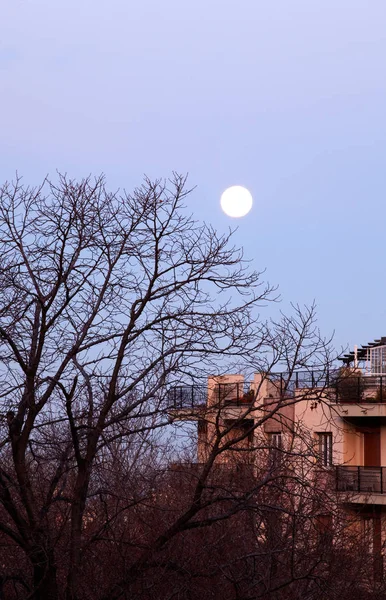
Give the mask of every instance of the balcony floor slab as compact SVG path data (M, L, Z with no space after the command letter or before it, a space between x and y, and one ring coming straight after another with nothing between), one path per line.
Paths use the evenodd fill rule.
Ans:
M343 418L350 417L369 417L386 418L386 403L369 403L367 402L362 404L352 404L348 403L342 404L337 404L335 408L337 414Z
M373 492L369 493L347 492L338 492L338 498L340 503L349 504L377 505L386 505L386 494L376 493Z

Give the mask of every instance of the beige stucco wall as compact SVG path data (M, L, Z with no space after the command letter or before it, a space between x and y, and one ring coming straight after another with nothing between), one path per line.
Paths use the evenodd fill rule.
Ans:
M295 421L302 423L303 427L316 437L317 433L324 432L331 432L333 436L333 464L363 465L363 435L357 432L355 426L344 421L340 416L335 409L335 404L330 404L327 399L322 399L318 401L309 400L300 400L295 406ZM301 398L301 392L299 391L299 395Z
M354 465L359 466L363 465L364 459L364 449L363 451L364 441L363 434L357 431L354 425L350 424L351 425L345 425L344 448L343 460L339 461L340 462L349 465Z
M235 374L233 375L214 375L208 376L208 406L212 406L218 403L218 398L216 394L219 384L229 384L234 383L243 384L244 380L244 375Z
M307 432L309 439L317 439L317 433L326 432L331 432L333 436L333 464L363 465L364 459L364 447L363 434L356 430L354 418L351 423L347 423L345 419L346 414L342 413L341 406L329 402L327 398L323 399L313 398L309 390L297 390L298 401L294 404L280 409L281 416L266 422L263 428L264 433L279 431L285 432L286 427L282 424L293 422L293 428L295 432ZM270 408L274 407L278 389L268 381L262 379L260 375L255 375L250 388L259 392L251 412L246 415L247 418L260 418L264 412L264 403L268 400ZM215 388L218 383L244 383L244 375L234 374L235 375L212 376L208 377L208 407L216 405ZM201 433L199 437L199 457L203 460L206 453L203 446L210 444L210 440L215 438L216 426L215 422L218 416L218 411L214 408L212 417L209 410L206 416L208 423L206 437ZM251 410L246 407L224 407L221 419L239 419L245 410ZM386 425L381 427L381 465L386 467ZM361 426L365 421L365 415L361 412Z

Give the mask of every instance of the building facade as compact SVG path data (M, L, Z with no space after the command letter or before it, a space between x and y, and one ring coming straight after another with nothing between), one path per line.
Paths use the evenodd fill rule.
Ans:
M218 463L236 464L242 462L252 463L259 468L274 456L278 461L283 454L311 481L315 476L324 479L339 508L348 515L355 517L356 526L367 532L378 576L383 568L383 550L386 545L386 338L381 338L342 357L343 366L332 371L308 371L300 373L282 374L258 373L247 383L242 375L209 376L206 389L196 386L177 386L169 391L174 409L173 419L197 420L198 439L197 452L198 463L205 463L210 457L216 444L224 449L216 458Z

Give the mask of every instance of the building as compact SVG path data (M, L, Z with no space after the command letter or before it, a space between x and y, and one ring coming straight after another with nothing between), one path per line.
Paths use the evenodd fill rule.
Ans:
M367 532L375 561L375 573L379 576L383 563L383 548L386 544L386 338L381 338L341 357L342 367L332 371L310 371L287 374L255 374L252 382L246 383L242 375L209 376L206 389L199 386L176 386L168 392L173 406L173 419L197 420L198 436L198 463L204 463L208 458L215 442L220 436L222 444L230 448L219 455L217 462L229 464L244 462L258 464L261 457L266 461L291 447L291 455L301 457L304 465L313 465L306 476L312 478L315 472L324 477L341 509L356 517L355 522ZM304 469L299 461L296 468Z

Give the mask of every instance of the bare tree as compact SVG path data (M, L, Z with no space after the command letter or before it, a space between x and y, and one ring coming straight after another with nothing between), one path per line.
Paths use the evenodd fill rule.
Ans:
M329 346L316 330L314 308L303 311L295 307L294 315L272 324L260 319L257 309L274 298L275 290L261 282L261 274L250 270L240 250L232 246L232 232L220 236L212 227L195 222L183 206L188 191L185 178L176 175L168 182L146 180L133 194L107 192L103 178L73 181L64 176L35 188L25 187L19 179L0 188L0 396L1 400L0 533L5 554L0 584L9 597L42 599L131 598L171 597L161 574L180 576L189 572L174 550L200 544L200 532L205 530L218 550L222 539L224 558L204 577L208 556L202 543L201 559L189 573L202 589L226 576L230 591L237 589L237 598L259 597L277 588L267 584L268 572L258 581L248 579L249 593L238 579L259 552L276 561L272 514L299 515L301 503L291 506L300 477L276 472L276 465L233 482L233 471L216 467L225 455L246 456L269 451L264 440L245 447L244 440L295 400L285 393L295 369L315 364L327 370L330 360ZM169 430L171 412L169 386L181 381L199 382L209 372L222 372L240 366L268 374L280 363L288 375L279 402L273 402L261 418L248 427L248 412L225 428L220 425L221 404L208 418L215 434L203 465L196 465L176 492L176 466L170 470ZM236 531L240 524L249 525L249 555L228 553L223 532ZM280 589L292 584L298 576L288 568L284 579L273 584ZM264 548L256 546L256 530L265 532ZM262 510L264 494L268 494L271 509ZM185 598L195 598L190 587ZM273 499L279 508L272 510Z
M3 509L0 531L24 551L33 571L34 597L56 598L58 594L56 547L64 536L68 536L66 591L67 598L75 598L82 553L82 528L96 458L116 439L139 437L148 429L160 428L167 423L165 392L168 382L184 375L196 376L227 358L248 356L260 346L265 328L257 323L252 308L269 297L272 289L261 284L259 274L248 270L239 251L230 246L230 234L221 237L209 226L196 224L181 206L188 192L185 178L176 175L167 183L147 181L132 194L109 194L102 178L74 182L61 175L57 183L44 182L39 188L25 187L19 179L2 187L0 193L0 272L1 306L0 312L2 427L2 456L0 476L0 498ZM57 521L64 523L58 534Z
M377 598L377 589L372 579L373 560L369 548L369 541L358 526L357 517L339 509L329 486L321 483L321 476L310 463L308 473L304 474L304 455L286 454L267 470L269 448L265 456L261 455L254 465L237 460L237 464L222 463L213 469L205 484L200 500L200 508L189 521L183 521L187 508L192 509L192 501L205 465L176 463L160 474L150 494L135 505L128 506L133 487L131 482L126 492L120 487L119 499L127 498L124 511L118 516L117 506L110 504L106 518L96 517L90 527L94 528L94 542L99 545L98 555L103 566L95 582L95 559L89 562L90 571L85 576L88 581L94 580L91 596L106 586L107 591L103 597L109 598L113 589L117 597L154 599L163 598L197 599L208 598L232 600L261 598L275 600L304 598L308 599L346 597L367 593L367 598ZM178 535L174 535L171 543L165 543L165 533L180 522ZM378 593L385 588L378 586ZM142 560L145 552L148 560Z

